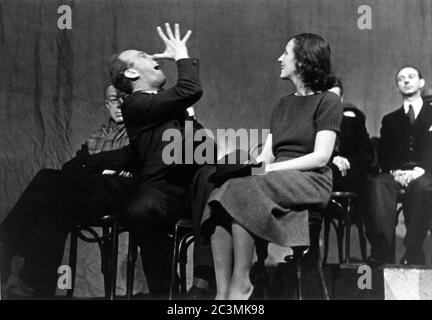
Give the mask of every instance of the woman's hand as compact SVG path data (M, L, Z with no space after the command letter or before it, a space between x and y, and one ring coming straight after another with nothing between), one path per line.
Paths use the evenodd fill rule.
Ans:
M163 32L161 27L157 26L157 31L163 42L165 43L166 47L164 52L159 54L154 54L152 59L172 59L176 61L185 58L189 58L188 51L187 46L186 48L186 43L192 33L189 29L183 39L180 38L180 27L176 22L175 27L174 35L173 33L169 24L170 23L165 23L166 30L167 36Z

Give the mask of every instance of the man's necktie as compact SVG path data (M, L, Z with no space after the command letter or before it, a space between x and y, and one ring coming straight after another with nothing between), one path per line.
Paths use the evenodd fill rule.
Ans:
M412 105L409 105L409 109L407 115L411 125L413 124L415 120L415 116L414 112L413 107Z

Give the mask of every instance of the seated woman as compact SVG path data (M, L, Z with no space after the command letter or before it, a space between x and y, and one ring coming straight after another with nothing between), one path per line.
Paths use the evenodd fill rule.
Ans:
M249 277L256 238L286 246L309 245L308 220L308 209L323 209L330 198L332 187L332 173L327 164L333 152L342 117L342 108L340 100L336 94L326 91L329 87L328 81L331 72L330 49L328 42L318 35L305 33L294 36L287 44L284 52L278 60L281 65L280 78L291 81L295 88L295 93L284 96L278 102L271 117L270 127L271 133L267 138L262 152L257 160L265 162L265 174L230 179L212 192L204 211L200 231L211 240L215 270L217 291L216 299L247 299L252 295L253 287Z

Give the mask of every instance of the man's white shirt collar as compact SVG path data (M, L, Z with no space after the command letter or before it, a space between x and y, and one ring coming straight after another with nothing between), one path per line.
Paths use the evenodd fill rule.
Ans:
M155 90L142 90L141 92L149 94L156 94L159 92Z
M415 100L411 102L405 101L403 103L405 114L407 114L409 110L409 105L412 105L413 107L415 118L417 118L418 114L419 114L423 105L423 99L420 97Z

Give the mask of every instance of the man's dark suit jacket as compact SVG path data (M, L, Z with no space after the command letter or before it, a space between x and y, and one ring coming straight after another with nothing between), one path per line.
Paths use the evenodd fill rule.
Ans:
M330 166L333 172L333 191L344 191L359 192L365 183L366 176L373 160L373 147L369 138L365 123L365 115L352 104L343 104L344 109L344 115L341 123L339 151L336 155L347 158L350 164L350 169L345 177L342 177L339 169L331 161ZM354 116L349 116L345 114L347 112L352 112Z
M163 162L162 155L164 148L170 142L162 141L162 137L165 130L172 129L177 129L184 133L184 126L186 118L186 109L199 100L202 94L199 78L199 65L197 59L181 59L177 61L178 73L178 79L176 84L172 87L168 89L159 91L157 94L150 94L142 92L134 92L126 98L122 106L122 112L124 119L131 146L137 154L139 159L140 171L139 177L140 183L151 184L155 183L159 184L167 184L173 166L168 165ZM180 183L179 179L170 179L175 183Z
M373 159L373 148L370 141L368 131L367 133L365 122L365 116L361 111L351 104L344 104L344 116L341 123L340 144L339 148L340 152L340 155L348 159L351 167L364 173L365 175L371 164ZM345 115L345 112L350 112L354 113L355 117L350 117Z
M383 173L387 173L391 170L402 169L410 169L415 166L418 166L430 173L432 168L432 154L431 150L432 146L432 107L427 104L424 104L412 127L410 125L408 117L405 113L403 106L395 111L385 116L382 121L381 134L381 139L378 150L379 163Z

